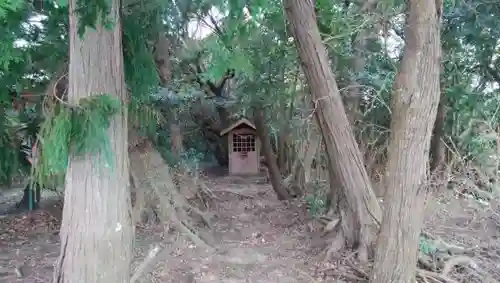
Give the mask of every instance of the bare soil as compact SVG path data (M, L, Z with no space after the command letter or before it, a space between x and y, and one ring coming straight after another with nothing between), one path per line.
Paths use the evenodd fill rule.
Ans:
M279 282L363 282L364 272L355 266L354 255L350 254L335 255L331 261L324 263L322 251L327 247L319 244L320 226L307 212L305 203L301 200L278 202L269 184L263 184L262 178L246 178L213 176L204 180L215 196L210 202L210 209L214 214L211 229L200 228L200 233L210 240L217 251L210 253L197 248L185 237L174 231L165 232L165 227L137 227L136 233L134 269L140 264L154 245L160 245L162 249L154 266L141 277L144 282L206 283L213 282L260 282L264 283ZM58 226L60 219L60 207L54 206L54 202L46 201L41 209L31 213L0 216L0 282L50 282L54 264L59 254ZM428 205L429 209L426 232L458 245L465 245L478 252L477 264L490 275L484 282L500 282L500 218L497 211L449 197L442 197ZM12 204L12 200L1 204L2 208ZM465 278L465 282L481 282Z

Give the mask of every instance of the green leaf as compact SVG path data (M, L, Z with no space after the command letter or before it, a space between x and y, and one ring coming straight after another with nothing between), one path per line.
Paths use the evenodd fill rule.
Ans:
M57 0L56 3L57 5L63 8L67 7L68 5L68 0Z

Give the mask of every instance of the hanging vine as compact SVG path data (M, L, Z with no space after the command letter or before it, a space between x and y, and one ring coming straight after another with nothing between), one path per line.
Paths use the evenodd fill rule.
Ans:
M39 136L37 149L39 153L36 163L34 174L35 179L41 186L55 186L60 185L67 168L70 156L82 157L89 156L99 156L101 164L108 166L112 166L112 156L110 146L110 142L107 133L112 117L119 112L121 106L118 99L108 94L100 94L81 99L77 106L72 106L62 103L57 104L42 124Z

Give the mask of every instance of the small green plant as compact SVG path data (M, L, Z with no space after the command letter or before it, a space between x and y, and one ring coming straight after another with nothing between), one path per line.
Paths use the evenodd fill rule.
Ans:
M200 152L199 152L195 149L189 149L182 152L181 157L181 162L184 167L184 168L188 169L189 172L192 173L198 170L200 162L204 159L204 154Z
M317 180L312 183L313 193L305 196L305 200L307 205L307 209L308 213L312 216L317 216L322 214L325 213L326 209L326 199L324 193L322 189L323 185L320 181Z
M420 235L419 240L419 254L420 256L427 255L431 255L437 252L437 249L434 244L433 241L422 235Z

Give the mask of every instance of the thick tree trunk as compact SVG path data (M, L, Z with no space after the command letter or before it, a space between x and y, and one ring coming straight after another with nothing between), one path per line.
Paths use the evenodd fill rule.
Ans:
M383 221L377 244L375 260L370 282L379 283L411 283L415 282L419 237L423 223L426 198L427 194L425 186L429 150L432 131L436 116L440 93L440 33L439 29L441 5L434 0L409 0L405 34L405 46L401 63L393 86L391 134L389 144L387 187Z
M273 151L269 137L265 125L264 118L264 114L262 108L258 107L254 107L254 120L256 128L257 135L262 143L262 148L265 159L267 165L270 181L272 186L276 193L279 200L283 200L288 199L291 197L290 195L284 186L281 180L282 179L275 155Z
M120 283L129 282L132 251L133 230L130 213L131 207L129 188L129 175L127 145L127 111L121 111L111 122L108 132L113 158L112 168L106 168L96 157L71 157L66 177L65 198L61 231L61 252L54 274L54 282L61 283L88 282L103 283L115 282ZM78 22L78 15L74 12L77 7L77 0L70 0L69 4L70 18L70 46L69 91L68 100L70 104L76 104L81 99L96 93L105 93L115 96L125 103L126 99L126 90L124 81L120 11L120 1L113 0L109 17L114 24L112 29L104 28L101 22L96 23L96 29L87 29L83 38L77 34Z
M445 102L446 100L443 94L440 100L438 107L436 119L434 125L431 143L431 152L430 150L431 155L430 172L433 173L438 171L445 162L445 148L443 143L441 139L443 138L444 134L444 128L446 112Z
M349 208L342 213L347 216L341 219L346 222L348 218L353 219L355 223L344 223L343 227L350 230L344 232L345 239L353 247L358 246L360 260L367 260L369 249L372 245L378 228L377 222L381 215L381 210L371 186L369 178L363 164L363 159L356 142L347 116L337 84L328 62L328 57L317 27L312 0L284 0L285 15L289 22L289 28L295 40L303 70L312 93L312 101L316 108L315 114L321 131L328 156L329 162L332 166L329 171L332 180L338 178L338 182L342 187L347 205L341 207ZM332 191L339 189L331 187Z

